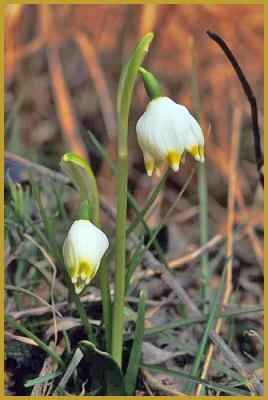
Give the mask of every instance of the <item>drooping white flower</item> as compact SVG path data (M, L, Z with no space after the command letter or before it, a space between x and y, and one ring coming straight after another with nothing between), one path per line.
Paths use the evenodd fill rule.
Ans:
M148 175L151 176L154 168L158 176L160 173L160 167L163 161L167 160L170 166L174 171L178 171L181 160L183 160L186 151L190 153L197 161L204 162L204 139L202 131L198 123L195 119L184 106L177 104L168 97L160 96L150 101L144 113L140 118L137 123L136 129L138 142L143 152L145 167Z
M93 279L97 272L102 258L109 245L106 235L98 228L88 220L79 219L73 223L65 240L63 247L63 252L64 260L72 282L74 284L76 293L79 294L88 283Z

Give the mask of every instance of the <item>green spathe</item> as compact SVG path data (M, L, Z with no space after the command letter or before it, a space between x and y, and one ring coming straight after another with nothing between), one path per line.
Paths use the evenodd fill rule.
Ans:
M152 73L148 71L142 67L141 66L138 70L138 71L142 76L143 81L145 89L147 93L151 100L153 100L163 96L163 93L161 88L158 82Z

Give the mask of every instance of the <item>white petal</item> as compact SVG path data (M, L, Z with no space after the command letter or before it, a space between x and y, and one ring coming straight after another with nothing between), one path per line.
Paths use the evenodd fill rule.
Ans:
M152 162L152 158L154 161L154 167L158 164L167 159L171 168L175 171L178 171L182 155L186 149L196 160L203 162L204 158L203 154L204 140L201 128L194 118L184 106L177 104L167 97L162 97L153 100L148 104L144 114L139 118L136 128L138 142L144 154L145 164L149 164L150 168L146 168L149 176L151 176L153 171Z
M154 158L147 152L145 150L143 154L145 167L147 174L147 175L151 177L153 173L154 167L154 163L155 165Z
M162 162L166 157L168 152L174 150L178 151L180 155L183 150L183 143L180 139L180 137L176 135L176 119L181 117L177 113L177 105L170 99L166 97L162 97L151 101L148 105L145 112L139 120L136 126L138 142L143 152L147 152L155 159Z
M202 147L204 147L204 139L201 127L200 126L194 117L190 114L190 122L191 128L197 140L198 145Z
M78 220L73 223L65 240L63 248L63 253L66 266L68 267L72 282L76 285L77 290L90 281L95 275L98 269L101 259L108 247L108 239L104 233L89 221L85 220Z
M90 221L86 220L79 220L74 222L69 232L69 239L75 247L75 254L79 260L89 260L90 264L94 266L98 264L108 247L108 240L106 236L100 229L93 225Z

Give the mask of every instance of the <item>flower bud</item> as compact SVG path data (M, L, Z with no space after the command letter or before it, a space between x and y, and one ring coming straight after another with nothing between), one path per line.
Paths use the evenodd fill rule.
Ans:
M108 239L105 234L88 220L83 220L81 219L74 222L71 227L63 246L63 252L64 260L70 276L71 280L75 287L75 291L78 295L88 283L93 279L97 272L102 258L109 245Z

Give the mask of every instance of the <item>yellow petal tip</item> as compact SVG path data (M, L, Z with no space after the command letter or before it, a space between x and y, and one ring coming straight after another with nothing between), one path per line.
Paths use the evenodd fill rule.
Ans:
M202 163L205 161L204 154L204 148L199 146L199 150L200 160Z
M179 170L180 158L181 158L179 152L175 150L171 150L173 151L168 152L167 159L170 166L173 170L173 171L177 172Z
M153 168L154 166L152 162L147 160L145 162L145 168L148 176L151 177L153 173Z
M193 145L189 150L189 152L195 160L199 161L201 160L199 152L199 149L197 144Z

